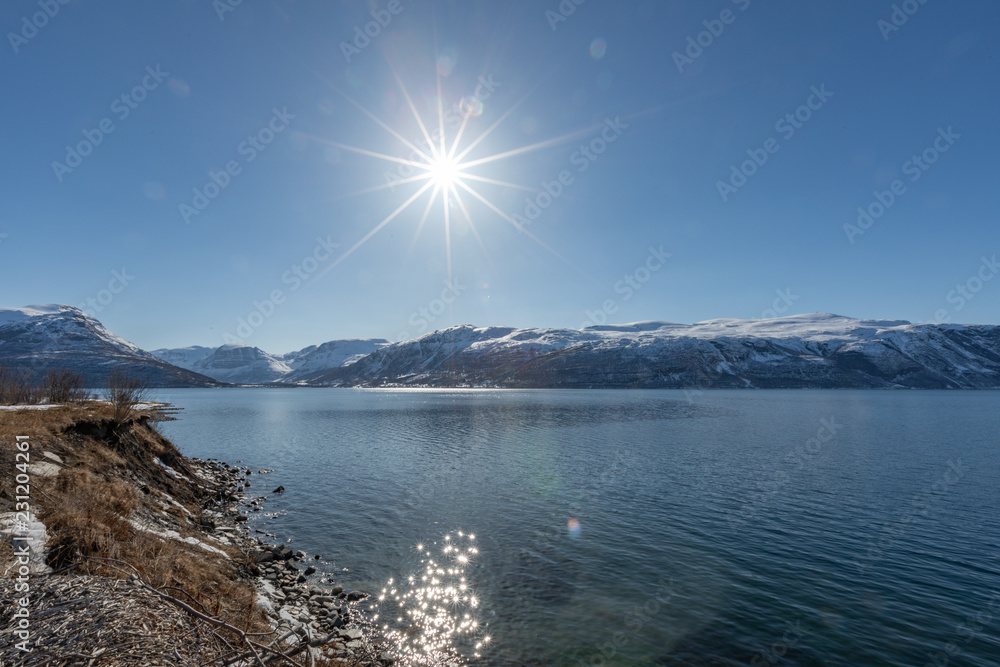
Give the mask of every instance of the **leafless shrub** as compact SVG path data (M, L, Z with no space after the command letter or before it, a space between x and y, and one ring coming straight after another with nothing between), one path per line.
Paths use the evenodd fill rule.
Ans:
M25 404L35 404L41 402L43 395L41 389L31 379L30 373L24 369L12 369L0 366L0 404L16 405Z
M49 371L46 377L44 390L49 402L61 404L84 402L90 398L89 393L85 390L83 379L77 374L68 370L55 369Z
M150 388L147 382L140 378L128 375L119 369L115 369L108 375L103 393L104 397L111 405L113 409L113 421L120 426L135 415L137 405L146 401L150 393Z

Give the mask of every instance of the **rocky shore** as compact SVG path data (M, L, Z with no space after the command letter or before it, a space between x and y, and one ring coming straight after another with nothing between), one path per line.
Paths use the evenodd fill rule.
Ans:
M248 467L231 465L215 460L188 459L198 468L200 477L218 488L217 509L206 510L206 515L213 520L205 527L252 556L252 563L249 568L258 592L257 604L271 619L278 635L306 638L312 647L321 647L325 657L347 661L367 660L367 664L392 664L393 660L372 634L372 624L358 603L370 596L359 590L345 591L343 586L335 584L327 587L309 581L319 573L309 560L320 560L320 555L311 556L300 550L293 550L286 545L271 543L249 531L247 511L260 511L268 496L251 497L247 492L254 472ZM271 471L259 470L258 477ZM277 487L274 492L282 492L284 487Z
M262 531L250 528L250 515L265 508L268 496L249 493L269 471L182 456L151 423L166 417L153 407L125 425L109 422L98 404L32 413L4 412L0 419L0 466L13 466L13 433L28 435L31 448L32 520L28 534L15 518L13 478L0 480L0 665L251 665L296 664L322 667L393 664L387 644L379 638L367 613L364 591L346 590L322 571L320 557L271 542ZM20 581L18 553L28 547L32 553L30 573ZM29 584L27 594L17 582Z

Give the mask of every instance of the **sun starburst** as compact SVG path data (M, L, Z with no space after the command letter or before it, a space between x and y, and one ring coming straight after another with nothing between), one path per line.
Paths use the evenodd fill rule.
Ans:
M448 278L452 277L451 241L453 208L459 214L485 253L489 257L464 197L476 200L498 218L579 272L584 272L527 229L490 199L479 186L488 185L540 194L539 189L486 176L471 172L475 168L546 149L584 137L600 129L599 125L521 147L480 157L472 157L477 150L545 80L546 76L486 129L466 145L462 143L471 119L478 117L483 105L462 105L461 123L453 138L446 138L445 113L441 88L441 75L437 74L437 136L433 138L400 76L393 67L393 72L400 91L423 137L423 148L406 138L398 131L330 82L320 77L333 90L411 152L411 160L318 137L312 138L342 150L406 167L409 175L347 195L354 196L393 189L402 185L416 184L417 190L349 248L314 277L311 282L315 282L356 251L383 228L397 218L429 192L429 198L414 235L414 243L437 204L442 210Z

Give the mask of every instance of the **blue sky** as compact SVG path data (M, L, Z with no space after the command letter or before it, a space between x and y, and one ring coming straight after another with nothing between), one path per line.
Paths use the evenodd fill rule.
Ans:
M148 349L235 340L278 353L340 337L409 337L454 324L567 327L651 319L686 322L820 311L869 318L1000 323L996 177L1000 143L997 51L1000 13L995 2L892 2L630 1L381 2L191 1L165 3L11 0L0 8L4 126L0 140L0 254L3 306L56 302L85 306L112 330ZM465 158L466 162L536 147L467 168L464 182L497 210L457 184L446 209L440 194L420 226L431 190L360 245L356 245L428 181L415 181L378 189L401 165L357 150L405 159L424 142L406 95L431 133L438 127L438 80L448 147L468 114L458 154L493 127Z

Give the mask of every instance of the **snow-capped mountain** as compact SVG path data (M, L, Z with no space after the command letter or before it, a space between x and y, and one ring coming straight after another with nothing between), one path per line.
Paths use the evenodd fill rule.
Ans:
M291 372L291 368L280 360L258 348L240 345L224 345L217 348L211 348L196 346L186 348L153 350L152 354L170 363L224 382L238 384L258 384L269 383L282 378Z
M272 355L256 347L236 345L226 345L216 348L197 346L182 348L168 348L153 350L152 354L163 360L180 367L202 374L220 381L237 384L293 383L305 380L312 375L352 363L389 342L383 339L351 339L332 341L282 355Z
M152 386L215 386L219 383L207 377L169 364L110 332L97 320L75 307L62 305L39 305L20 308L0 308L0 366L28 371L35 380L41 380L50 369L66 369L78 373L90 387L101 387L111 369L118 368L144 379Z
M310 346L301 350L283 355L279 358L293 370L289 375L282 379L286 382L294 382L306 380L315 374L350 365L378 349L389 344L387 339L344 339L331 341L315 346Z
M215 352L219 348L214 348L202 346L192 346L184 348L164 349L152 350L151 354L178 367L192 369L194 365L200 362Z
M692 324L653 322L588 327L582 330L460 326L430 333L413 340L392 344L380 339L336 340L283 355L272 355L252 346L166 348L149 353L111 333L95 319L68 305L0 309L0 366L27 368L39 379L50 368L67 368L83 375L88 384L99 386L115 365L145 378L155 386L208 386L226 382L244 384L280 383L325 386L429 386L719 388L723 387L1000 388L1000 325L915 324L892 320L861 320L822 313L763 320L718 319Z
M394 385L544 387L669 387L684 388L739 387L973 388L1000 387L1000 327L984 325L917 325L902 321L856 319L827 314L813 314L762 320L718 319L689 325L664 322L644 322L615 326L596 326L581 330L454 327L381 348L349 366L313 376L312 383L339 386L390 386Z

